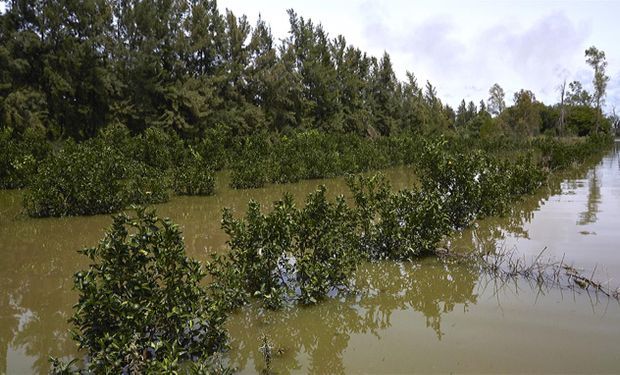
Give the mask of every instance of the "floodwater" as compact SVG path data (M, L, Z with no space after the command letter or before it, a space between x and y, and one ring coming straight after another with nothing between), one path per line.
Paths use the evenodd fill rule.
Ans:
M409 263L380 262L362 265L355 276L356 293L328 300L316 306L269 311L250 305L233 314L228 323L231 341L227 360L241 372L254 373L265 370L266 364L259 348L266 338L272 348L271 370L275 373L400 373L423 372L620 372L620 306L617 301L579 289L537 288L524 281L502 284L467 265L428 258ZM0 191L0 374L46 373L49 356L75 355L76 349L68 333L70 316L77 297L72 288L72 275L87 263L75 250L96 244L111 221L109 216L39 219L22 216L20 191ZM568 262L616 288L620 283L620 181L619 143L600 161L555 178L536 195L517 203L510 214L502 218L488 218L447 240L445 246L455 251L514 249L525 258L534 258L544 249L543 256ZM159 213L182 225L189 255L202 260L225 248L226 235L219 229L222 207L230 207L241 216L251 198L267 206L288 190L299 202L319 184L325 184L332 195L348 192L343 179L318 180L239 191L226 188L226 175L218 179L217 195L210 197L174 197L169 203L156 206ZM415 179L407 167L384 171L397 189L415 184Z

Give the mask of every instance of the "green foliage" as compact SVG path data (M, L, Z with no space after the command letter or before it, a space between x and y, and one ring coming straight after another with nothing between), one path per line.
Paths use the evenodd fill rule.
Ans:
M210 166L204 160L200 154L191 149L183 162L179 166L175 168L173 185L176 193L183 195L212 195L215 191L215 178Z
M184 150L184 144L176 133L168 132L152 127L147 129L144 133L140 135L131 141L133 145L134 159L138 160L147 166L162 171L166 171L179 164L182 159Z
M327 198L325 187L320 187L316 192L309 195L303 209L297 209L289 195L274 203L273 210L267 214L263 214L258 203L251 201L244 219L235 219L229 210L225 210L222 222L223 229L230 237L230 252L226 258L216 258L215 272L223 282L219 287L231 290L239 287L243 294L226 293L236 299L228 305L238 305L252 296L257 297L268 307L275 308L292 299L305 304L315 303L337 289L346 287L357 263L355 229L352 212L341 196L331 203Z
M168 200L171 183L170 172L179 151L178 142L172 141L155 128L142 137L130 137L128 130L122 126L113 126L106 129L97 137L82 143L67 142L61 150L48 156L38 167L24 196L24 206L28 215L36 217L76 215L90 215L115 212L131 204L141 204L160 203Z
M533 193L536 189L540 188L547 177L547 172L533 161L533 157L532 153L528 153L524 156L520 156L512 163L504 163L505 166L503 176L504 179L508 188L508 193L511 198L513 198Z
M368 259L393 259L402 260L411 259L422 254L432 252L441 238L449 232L448 217L441 204L441 199L436 193L415 189L392 192L388 183L381 175L369 178L361 177L349 177L347 182L352 191L355 204L356 219L360 235L360 250Z
M437 191L441 197L443 209L447 211L451 227L459 230L469 225L473 220L486 216L503 214L515 197L532 192L541 185L545 177L541 169L533 164L531 157L519 158L511 162L492 157L479 151L461 152L452 153L446 150L447 141L427 142L421 162L417 166L424 190L431 191Z
M578 136L587 136L596 133L597 129L597 122L598 124L598 129L606 133L608 132L611 126L608 120L603 118L599 119L599 111L595 108L589 106L579 105L571 106L567 109L566 123L567 130L571 133Z
M569 167L574 163L581 162L594 155L598 154L609 146L613 139L611 135L595 133L585 139L576 139L565 141L552 138L539 138L533 144L539 149L542 154L542 164L547 168L551 170L563 169Z
M244 220L238 220L234 218L229 210L225 210L222 219L222 227L231 239L227 242L230 248L230 263L226 263L227 273L231 287L241 287L241 291L246 294L242 301L251 296L259 297L268 307L277 307L282 304L288 292L286 282L292 272L289 260L291 256L289 248L292 244L293 228L295 224L293 214L295 210L291 197L287 196L282 200L274 203L273 211L266 216L261 213L260 204L251 200Z
M321 186L317 191L309 195L304 206L297 214L297 232L294 238L294 246L292 251L295 261L295 280L300 292L299 300L303 303L308 304L315 303L336 289L347 286L358 262L356 228L353 218L354 214L345 202L344 198L340 195L333 203L328 201L325 187Z
M35 217L77 215L88 215L113 212L122 208L125 203L123 192L123 178L125 174L125 164L122 156L112 148L102 148L87 144L76 144L69 141L62 150L50 156L42 162L28 189L24 195L24 206L28 214Z
M10 128L5 128L0 130L0 148L2 151L0 154L0 188L5 189L23 188L27 185L30 178L36 171L38 163L45 158L50 151L50 146L47 142L44 136L38 128L28 128L20 135L16 136L14 131Z
M245 138L239 148L239 155L233 165L231 186L235 188L260 187L268 182L279 183L295 182L304 179L328 178L353 173L359 173L405 163L412 163L417 157L419 153L418 141L410 135L384 137L374 140L351 134L332 134L309 130L267 140L264 135Z
M227 166L229 157L229 149L232 148L231 139L228 129L221 127L213 129L206 129L203 137L194 147L194 148L207 164L214 170L220 170Z
M222 326L225 317L200 284L205 275L199 262L186 258L181 232L176 224L167 219L158 218L153 212L137 209L135 217L121 214L114 217L114 222L102 241L96 247L80 250L92 262L88 269L75 274L75 288L81 294L72 321L76 328L75 337L80 346L89 356L87 370L97 373L137 373L168 372L180 369L184 361L207 358L224 346L225 335Z
M239 189L248 188L259 188L264 186L269 180L269 168L267 166L269 162L269 155L271 148L265 135L261 134L253 137L242 138L236 148L240 155L234 163L232 168L231 181L230 183L231 187Z
M133 204L146 204L163 203L168 201L170 197L171 178L167 171L162 171L135 160L129 160L128 163L125 177L123 181L123 207ZM115 210L105 212L107 213L114 212Z

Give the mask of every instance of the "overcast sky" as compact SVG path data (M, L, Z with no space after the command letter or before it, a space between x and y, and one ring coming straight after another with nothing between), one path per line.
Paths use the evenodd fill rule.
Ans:
M456 107L461 99L479 101L488 97L488 89L494 83L498 83L505 89L507 102L512 103L512 94L522 88L533 90L537 98L547 103L556 103L558 98L557 87L565 77L568 81L579 80L591 89L592 69L585 64L584 50L592 45L605 51L608 63L607 74L611 78L608 88L607 104L610 111L612 104L620 111L620 0L602 1L424 1L402 0L379 1L357 0L287 0L218 0L220 11L230 9L238 15L246 14L253 25L259 14L270 24L275 38L286 38L289 28L286 9L293 8L299 15L316 23L321 23L330 36L344 35L348 42L379 58L385 49L390 55L397 75L402 81L407 70L412 71L423 85L427 79L437 87L440 98Z

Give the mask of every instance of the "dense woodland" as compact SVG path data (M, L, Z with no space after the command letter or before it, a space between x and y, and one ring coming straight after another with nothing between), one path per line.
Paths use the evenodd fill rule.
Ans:
M110 124L121 123L135 135L153 127L176 132L184 139L199 140L217 130L231 137L248 135L260 132L289 133L296 130L316 129L337 133L355 133L363 136L392 135L405 131L485 133L489 135L511 132L521 135L554 134L560 133L586 135L597 126L595 111L600 111L600 96L586 92L580 82L573 82L563 89L562 104L548 106L539 102L531 91L522 90L514 94L514 104L507 106L504 92L499 85L492 87L488 103L463 102L455 109L443 103L431 82L420 83L412 72L404 82L397 79L389 55L371 56L346 42L344 36L331 37L323 27L289 10L290 32L286 40L274 40L267 22L261 19L251 26L246 17L219 10L216 1L203 0L131 1L97 0L75 1L7 1L7 8L0 18L0 111L3 128L10 128L19 136L31 127L43 131L47 139L88 139ZM598 66L604 69L604 52ZM608 122L600 121L599 127L608 127Z

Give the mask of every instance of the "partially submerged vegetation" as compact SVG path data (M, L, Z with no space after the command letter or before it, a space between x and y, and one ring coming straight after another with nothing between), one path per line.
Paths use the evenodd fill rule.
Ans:
M435 184L436 189L450 190L457 180L468 181L474 178L480 179L484 190L504 183L509 195L528 193L532 186L540 185L544 170L533 173L532 166L536 164L550 170L566 167L600 149L610 137L602 135L592 136L588 139L558 140L551 138L537 138L526 141L517 141L511 138L496 139L492 141L469 140L456 137L428 137L426 141L413 134L405 134L373 140L353 135L327 135L312 131L281 138L262 135L247 137L230 152L222 150L214 155L208 153L214 149L203 143L195 146L190 146L175 135L153 128L149 129L142 135L132 137L125 127L118 125L107 129L98 136L82 143L66 142L61 149L50 153L37 164L36 158L26 157L22 168L32 174L13 174L7 177L14 183L22 176L29 175L28 189L24 193L24 206L27 213L33 217L100 214L116 212L133 204L145 204L166 202L172 193L192 195L210 195L215 193L215 170L223 165L232 164L231 186L239 188L260 187L267 183L295 182L299 180L330 177L369 171L396 165L409 164L424 178L420 180L425 184ZM509 163L503 160L508 154L519 159L524 159L522 163ZM465 161L471 165L453 162L462 155L466 155ZM434 151L424 149L426 143L442 148ZM451 155L442 149L456 149L460 154ZM453 193L449 199L457 200L458 191ZM519 174L532 177L529 181L521 178ZM45 142L37 145L45 150ZM504 150L503 156L496 150ZM479 199L471 196L466 199Z
M88 355L88 371L96 373L162 373L176 370L182 361L188 361L192 367L211 365L211 355L225 346L225 336L222 326L225 316L217 301L212 301L200 283L206 275L199 262L187 258L180 230L170 220L157 218L154 213L138 209L133 217L122 214L115 216L113 224L101 242L95 247L81 250L93 262L88 269L75 275L74 284L80 295L72 321L77 329L74 338Z
M81 143L68 142L63 148L44 159L38 167L38 173L34 174L24 197L24 205L28 215L36 217L49 216L88 215L114 212L134 204L146 204L166 202L173 190L180 194L197 194L208 195L214 193L214 180L213 173L202 157L192 150L183 147L183 142L177 137L154 128L149 129L141 136L131 137L127 129L121 125L108 128L97 137Z
M93 262L88 270L76 274L75 287L81 294L72 320L76 326L76 339L89 355L85 371L224 371L215 353L224 348L225 334L222 325L228 313L255 298L270 309L297 303L314 304L332 295L356 288L351 282L360 262L385 259L410 260L422 255L434 254L439 242L452 231L466 227L475 219L504 212L510 202L535 190L543 183L546 168L527 157L507 161L480 153L452 153L443 141L425 143L422 159L430 165L418 168L422 182L419 186L395 192L381 176L368 177L352 176L347 179L353 196L349 202L342 196L330 201L323 186L308 196L304 205L298 208L287 194L265 214L258 203L250 202L245 218L234 218L230 210L223 213L222 226L229 237L227 254L213 257L203 272L200 264L185 257L181 234L177 226L139 208L134 218L123 214L115 217L114 224L96 248L82 250ZM70 372L72 367L55 360L56 372ZM582 144L583 149L593 150L600 139L594 138ZM209 274L207 285L201 284L206 270Z

